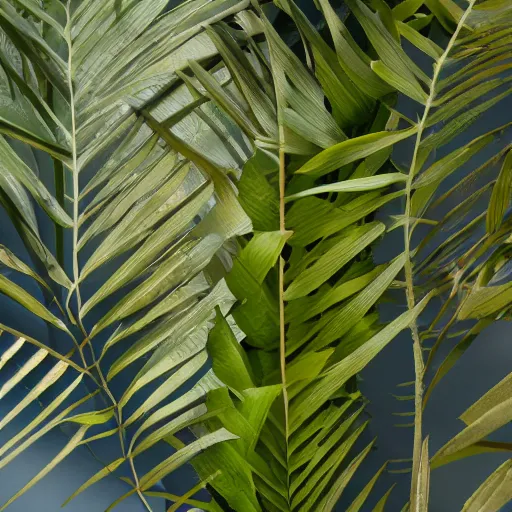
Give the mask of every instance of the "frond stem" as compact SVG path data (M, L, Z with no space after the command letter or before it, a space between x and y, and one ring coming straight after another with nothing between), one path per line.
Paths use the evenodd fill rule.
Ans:
M413 180L415 176L418 154L424 130L427 124L428 117L436 95L436 86L442 69L447 58L453 47L476 0L470 0L467 8L461 17L454 32L443 53L434 64L434 71L430 87L429 95L425 105L423 115L419 123L411 164L406 185L406 199L404 232L405 272L407 305L409 310L413 309L416 303L415 299L414 284L410 245L411 239L411 201ZM421 458L423 440L422 431L422 423L424 380L424 362L421 342L416 321L412 321L410 327L412 335L415 373L415 412L413 458L410 498L411 511L415 511L418 505L416 501L417 493L418 476Z
M287 479L289 480L289 466L288 462L289 454L288 446L289 436L289 403L286 378L286 346L285 329L284 296L284 269L285 261L281 254L279 258L279 313L280 335L280 368L282 385L284 412L284 419L287 468ZM281 235L284 236L286 231L285 222L285 188L286 174L285 159L284 136L284 129L280 123L279 130L279 222ZM289 481L287 483L287 489L289 489ZM288 502L290 497L288 495Z
M100 382L100 386L104 391L111 401L116 411L115 415L117 423L122 454L126 459L126 450L124 440L121 408L109 388L98 361L96 359L90 337L83 324L80 311L82 306L79 283L80 279L80 270L78 256L79 220L79 196L80 192L79 181L79 171L76 140L76 118L72 66L72 50L70 4L71 0L68 0L66 7L67 22L66 29L66 40L68 48L67 77L70 101L71 123L72 172L73 180L73 276L73 285L68 295L67 308L72 320L72 315L69 304L72 293L75 292L77 301L77 322L85 340L80 344L79 349L83 360L83 344L89 345L93 361L93 365L96 369ZM137 493L149 512L153 511L140 491L137 483ZM131 465L134 477L138 483L138 478L132 463ZM85 360L83 366L87 366Z
M148 512L152 512L152 508L151 507L144 496L140 488L140 483L138 477L138 476L134 463L134 458L131 456L129 456L129 463L131 468L135 483L135 488L138 495L141 501L144 505Z
M68 46L67 77L69 95L71 119L71 139L72 161L73 195L73 286L70 292L75 291L78 305L78 316L80 316L79 312L81 308L81 299L79 287L79 273L78 250L79 190L79 171L77 157L76 132L76 121L72 72L72 50L70 12L70 0L69 0L66 7L67 21L66 41Z

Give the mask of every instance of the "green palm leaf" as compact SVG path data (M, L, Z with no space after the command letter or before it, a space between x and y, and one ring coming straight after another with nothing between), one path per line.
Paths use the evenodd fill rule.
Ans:
M405 260L400 257L387 269L375 267L365 250L385 232L385 226L378 222L356 223L403 192L386 194L386 187L404 180L402 174L373 176L389 157L388 146L415 133L415 128L397 134L384 132L343 141L321 152L326 143L312 125L308 135L304 132L296 114L304 118L317 115L324 131L333 121L326 118L320 90L315 82L311 98L305 99L311 78L262 16L261 20L267 39L277 101L276 123L280 126L281 154L272 155L270 146L258 135L253 143L260 148L244 167L240 190L240 201L255 224L272 230L257 232L243 245L226 280L238 303L231 313L247 350L242 349L227 323L220 317L209 338L208 347L216 374L237 397L228 400L230 408L241 411L249 405L247 395L284 385L284 397L272 402L260 403L266 423L256 432L260 439L255 445L241 415L220 416L207 422L207 428L212 431L222 425L241 436L237 443L214 448L217 457L228 472L211 483L235 510L331 510L369 450L370 446L347 465L349 451L366 427L355 408L360 394L351 392L348 383L373 357L417 316L428 300L386 327L366 325L353 342L349 342L351 332L373 315L372 307L398 275ZM248 82L241 83L241 72L258 74L255 64L229 41L226 32L214 25L219 34L219 49L238 89L219 94L214 75L207 76L203 69L192 67L206 94L251 136L246 119L257 117L258 103L247 92ZM318 153L310 162L318 160L316 176L361 159L368 167L355 169L355 180L311 189L312 180L290 181L292 205L283 220L276 205L279 196L272 191L280 172L283 181L285 153L300 154L305 152ZM212 473L212 460L206 455L192 463L202 477ZM285 9L293 9L295 20L301 20L313 41L325 50L296 7L287 2ZM343 159L327 167L321 159L324 153L338 150ZM388 113L381 128L396 126L394 115ZM305 197L324 193L331 192L336 201ZM298 148L299 137L316 144L316 149L304 143ZM235 109L240 94L245 96L246 102ZM277 283L281 278L285 288L279 293ZM281 187L281 209L285 203ZM349 195L347 207L342 199ZM254 446L247 452L247 442ZM307 246L316 241L313 250ZM271 229L280 225L279 232Z
M209 390L221 385L210 373L179 399L169 404L167 396L195 378L206 364L206 339L218 306L224 312L235 299L222 280L204 273L228 238L249 232L252 223L236 201L236 191L226 171L245 161L247 148L240 131L226 117L217 115L218 126L210 122L213 107L196 102L178 76L188 66L189 51L200 61L218 54L205 28L244 9L240 2L222 1L215 6L193 0L167 12L167 1L144 1L121 6L114 2L48 3L44 8L33 2L2 2L0 15L2 78L10 82L13 98L1 112L2 156L1 200L34 261L33 268L6 248L2 248L2 263L14 271L31 276L58 308L57 313L10 279L2 276L1 291L44 321L66 331L70 344L69 353L60 353L33 338L4 325L4 329L18 338L2 356L2 365L12 365L18 351L33 345L37 350L1 388L2 397L21 385L28 374L43 371L43 378L3 417L1 429L43 396L48 389L62 386L67 375L75 372L72 382L1 449L3 467L53 428L68 422L83 425L51 463L4 505L4 509L37 482L77 446L119 433L122 456L81 487L72 497L124 464L133 469L134 490L143 499L154 483L212 444L237 438L223 429L199 438L139 477L134 458L152 445L206 417L205 405L197 405ZM26 159L15 139L29 145L28 151L52 156L57 194L52 195ZM154 352L155 356L147 359L121 396L114 396L107 380ZM58 261L41 237L34 207L37 202L56 229ZM129 400L149 383L161 377L165 380L134 412ZM132 334L139 340L105 365L113 345L122 346ZM119 426L87 438L88 426L108 423L113 417ZM85 285L106 271L108 276L90 297L82 291ZM110 405L106 412L95 411L93 397L100 392ZM77 400L74 393L85 380L93 392ZM125 430L132 425L137 427L131 446L124 446ZM105 308L106 299L124 288L124 298ZM194 157L205 144L214 148L207 159ZM109 328L109 342L99 341L98 333ZM90 412L73 414L85 406ZM46 361L56 359L46 371ZM98 305L104 308L98 320Z
M68 342L63 351L0 320L7 348L0 357L0 369L13 367L23 351L29 357L0 384L0 398L19 390L38 373L37 380L0 422L0 430L38 401L43 409L0 448L0 469L55 427L72 426L74 433L60 453L3 506L4 510L81 444L93 449L98 439L119 437L121 453L71 495L68 501L124 465L130 470L129 490L109 507L109 511L135 493L149 511L148 495L172 500L171 511L184 503L217 512L224 505L193 500L194 493L208 484L235 511L332 511L375 444L358 449L367 424L356 375L402 330L411 329L416 366L414 425L415 429L410 511L428 511L430 469L456 459L490 451L510 451L510 445L485 438L510 420L509 376L461 416L467 426L432 457L422 431L422 410L433 390L487 325L510 314L510 145L496 144L511 124L498 125L468 140L466 129L510 94L510 5L494 0L459 6L451 0L406 0L392 7L383 2L345 1L353 20L341 19L327 0L315 3L325 18L325 30L318 30L291 0L274 2L294 22L303 47L289 47L268 19L269 6L239 0L186 0L169 11L167 0L129 2L0 0L0 201L27 250L25 256L0 245L0 262L11 274L0 278L0 291L47 327L51 341L57 328ZM510 500L508 464L497 469L467 501L464 510L495 510ZM183 496L151 490L162 478L191 461L202 481ZM404 250L386 264L375 265L371 248L399 226L404 232ZM408 308L388 324L379 323L377 304L403 288ZM136 471L141 455L161 441L173 449L143 475ZM361 489L347 511L363 510L384 467ZM401 197L406 207L389 221L375 216L383 206ZM401 45L405 41L432 62L432 73L419 67ZM436 23L450 34L447 44L436 44L425 28ZM416 122L403 113L399 97L415 104L420 114ZM449 354L437 366L436 355L446 339L456 339ZM397 144L410 146L412 158L404 164L393 150ZM435 315L425 328L419 319L428 302ZM55 229L55 243L40 229L43 219ZM189 428L197 439L186 445L178 436ZM39 289L34 294L21 286L29 276ZM355 19L363 32L356 39L348 28ZM391 490L373 508L383 511ZM112 386L127 376L120 393Z

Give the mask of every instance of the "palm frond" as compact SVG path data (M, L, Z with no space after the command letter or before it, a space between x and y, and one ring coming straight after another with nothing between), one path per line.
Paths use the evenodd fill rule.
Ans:
M384 327L377 324L374 306L403 269L404 257L398 257L389 268L374 266L368 248L385 233L385 224L364 220L380 207L404 193L388 191L391 184L405 181L402 173L375 175L389 159L388 146L413 134L416 129L393 131L399 119L383 107L374 123L371 135L350 139L330 128L337 124L325 109L322 89L282 41L261 12L256 14L266 37L264 44L250 43L247 50L238 48L224 26L213 25L209 31L217 34L215 41L237 89L223 88L220 81L199 66L190 66L194 74L186 79L227 113L253 141L257 151L244 167L240 184L240 202L259 231L244 242L225 281L239 302L232 312L236 335L220 316L207 344L215 373L235 395L223 398L230 413L222 414L206 423L210 431L222 425L241 437L235 444L214 446L215 456L196 459L193 463L201 476L211 473L213 461L219 460L228 471L211 483L234 510L331 510L372 446L373 442L347 464L353 446L368 424L361 420L362 408L355 409L360 396L351 383L359 371L424 309L428 296L417 308ZM280 152L267 142L268 132L255 131L254 124L265 107L275 101L271 90L259 89L269 99L256 98L248 80L256 82L261 68L271 69L276 103L269 126L279 126ZM283 7L297 19L320 59L332 59L334 52L322 44L318 34L293 4ZM308 162L320 177L344 165L339 178L352 174L353 179L311 189L315 179L306 175ZM359 123L366 122L373 99L357 103ZM354 510L364 502L374 484L374 480L353 505ZM317 161L317 157L332 152L343 155L342 159ZM255 409L259 395L258 417L248 416L242 411ZM285 180L288 192L279 194L276 184ZM281 385L285 388L284 396L274 401ZM283 220L284 201L292 203ZM338 68L339 79L349 81L342 69ZM303 120L318 120L304 129ZM351 163L363 159L363 163L354 169ZM328 192L328 199L313 197ZM292 155L286 169L285 155ZM381 151L375 158L375 146ZM243 339L245 350L238 344Z
M34 265L2 245L1 260L14 276L0 276L0 290L48 325L64 331L69 347L66 354L9 325L1 327L16 338L2 355L2 366L9 370L20 349L31 353L25 363L2 384L1 396L22 385L29 375L43 375L2 420L1 429L41 399L43 406L39 413L0 449L2 468L53 428L72 422L81 426L54 460L6 503L2 510L28 490L76 447L119 435L122 453L72 495L70 499L120 467L132 468L133 486L127 495L137 493L147 506L144 494L165 476L210 446L237 436L221 428L177 449L142 476L137 474L136 457L149 448L208 416L204 401L207 392L221 384L211 372L198 379L207 367L206 340L217 307L226 312L235 299L224 282L208 273L229 238L250 232L251 221L237 202L233 181L247 157L248 145L242 132L214 106L200 101L179 77L191 57L213 66L219 54L205 27L244 10L246 2L221 1L214 4L191 0L168 12L166 0L120 4L113 2L52 3L51 7L31 2L2 1L0 17L0 53L2 64L3 96L0 129L1 174L0 199L25 245ZM52 247L40 232L40 209L55 228L56 244ZM55 195L31 162L53 164ZM41 289L45 301L17 284L19 274L29 275ZM175 401L168 397L187 382L195 385ZM111 380L124 374L121 392L113 390ZM102 396L107 409L98 411L95 396ZM87 437L89 427L102 424L104 428ZM143 387L147 393L142 402L137 394ZM212 150L203 158L205 146Z
M491 321L503 315L510 306L507 284L499 285L492 279L499 262L506 265L508 249L504 243L511 231L505 216L511 197L507 192L509 145L495 143L502 134L507 138L509 124L499 125L467 141L464 131L482 115L510 93L510 65L506 63L510 56L510 46L506 38L511 10L504 5L470 2L458 18L456 28L444 48L433 46L422 36L406 29L409 41L433 60L433 76L429 77L415 67L376 14L358 0L350 0L349 6L367 34L379 59L371 63L372 69L384 80L406 96L423 105L416 127L417 131L410 164L406 166L394 162L398 170L407 172L406 203L403 221L405 246L405 272L408 307L412 309L427 291L434 290L444 301L432 323L422 332L415 323L411 326L414 342L416 380L415 407L416 411L411 506L415 511L420 505L419 490L422 444L421 411L432 390L467 348L478 332ZM459 341L436 371L423 398L422 391L424 374L430 370L439 347L455 325L457 329ZM482 186L482 177L503 159L503 167L495 184ZM423 218L436 224L417 242L413 235L424 230L420 223ZM480 321L470 326L461 335L458 321L476 317ZM434 337L427 362L423 358L423 340ZM455 197L466 199L451 211L446 204ZM456 176L459 181L446 192L441 193L442 187ZM449 142L460 145L446 153L443 147ZM474 170L464 164L477 159L480 165ZM489 59L489 53L496 50L497 60ZM450 237L439 243L443 231ZM437 326L442 326L439 334L434 334Z
M169 11L167 0L38 3L27 0L0 0L0 201L27 250L22 255L0 244L0 290L48 330L48 335L0 318L6 348L0 357L0 397L26 389L0 423L2 429L29 409L37 412L0 450L2 468L53 428L75 425L64 449L3 506L4 510L77 447L119 437L120 454L72 494L68 501L112 473L127 468L129 490L109 507L109 511L135 493L149 510L148 496L172 500L171 511L183 503L218 512L224 499L233 510L253 511L332 510L375 445L360 446L367 423L356 375L401 331L411 328L416 374L413 411L415 431L410 510L427 511L431 468L477 453L511 450L509 444L489 441L485 438L510 420L509 376L461 416L467 426L430 458L421 416L431 392L486 326L510 315L510 123L496 125L469 138L467 129L510 94L510 5L499 0L472 1L462 7L451 0L404 1L391 8L384 2L346 1L348 10L341 19L327 0L318 0L329 42L291 0L274 2L295 23L303 47L288 47L257 2L188 0ZM466 503L465 510L495 510L510 500L508 463L497 469ZM191 460L202 481L182 497L153 488L161 479ZM404 230L404 246L390 262L377 266L372 259L373 246L397 227ZM379 322L378 302L395 296L394 289L404 289L408 309L385 326ZM144 474L137 473L138 457L160 442L168 451ZM384 466L346 509L363 510ZM374 216L393 200L403 200L404 209L387 222ZM425 69L403 49L408 45L430 62L433 70ZM209 504L194 499L194 494L206 484L215 497ZM448 33L448 40L435 42L426 29L432 24ZM345 16L352 16L364 33L355 41ZM435 316L424 328L422 313L428 303ZM452 349L438 366L439 348L449 342ZM188 428L196 439L186 444L181 435ZM373 508L383 511L391 490ZM41 226L42 219L54 228L53 238ZM404 160L397 144L411 153Z
M387 17L356 0L347 3L368 37L377 60L370 59L358 47L327 2L320 2L335 44L340 67L333 66L340 83L349 77L369 101L381 100L380 127L376 120L368 135L333 141L326 147L313 121L325 118L320 101L314 114L312 99L300 101L302 84L310 84L306 69L283 48L274 29L261 17L268 51L277 104L276 115L280 130L281 158L273 163L260 152L273 150L256 137L254 142L261 150L248 165L247 178L253 185L251 199L240 196L255 224L266 230L279 226L276 193L270 192L279 172L286 183L287 201L293 201L284 218L287 231L274 232L275 250L268 249L275 263L280 254L284 265L267 275L266 283L254 277L250 286L246 275L261 255L257 234L238 255L243 275L236 263L229 286L242 304L232 314L245 335L250 355L256 347L267 352L277 346L280 320L276 315L281 298L267 286L276 286L283 267L286 335L280 382L286 386L284 412L270 414L270 420L280 415L282 442L270 441L262 430L262 444L268 443L265 459L277 452L284 486L271 505L282 510L313 506L323 490L321 485L313 491L313 485L330 481L320 467L317 479L309 474L306 466L290 466L288 449L276 451L313 418L347 380L354 373L349 362L380 336L375 324L363 324L374 303L393 285L403 267L410 311L417 312L417 302L434 294L447 301L438 307L438 315L428 328L420 331L411 315L417 375L423 380L424 365L428 371L439 346L445 338L457 336L460 340L433 378L424 399L486 324L506 313L510 305L509 284L496 285L493 275L502 267L501 279L506 279L508 226L506 214L510 202L508 145L490 154L489 147L507 132L508 125L500 125L470 140L464 140L464 130L509 94L509 48L507 27L510 15L506 7L483 3L464 10L448 2L427 4L433 15L452 35L445 49L422 35L417 19L405 24L418 7L402 6L399 18ZM406 195L406 212L387 228L405 227L405 252L384 270L364 263L357 255L387 230L377 222L350 227L393 198ZM343 124L322 71L334 55L293 2L278 3L297 23L315 73L332 105L337 122ZM428 501L428 457L421 431L422 396L416 392L415 450L411 504L414 510L426 509ZM419 122L398 130L409 118L395 109L386 93L395 90L424 106ZM392 159L398 173L379 174L396 143L414 136L412 163L405 166ZM260 378L272 371L273 378L255 382L260 385L279 382L278 355L250 356L251 369L261 364ZM194 76L205 86L207 95L237 121L241 109L233 110L234 97L216 96L204 85L212 79L197 67ZM400 46L402 36L433 61L433 78L417 66ZM467 192L479 173L503 162L497 182ZM456 193L468 197L447 215L443 206ZM249 63L239 50L223 57L230 72L235 59ZM304 382L287 385L287 372L295 365ZM399 182L405 183L405 190L384 195L380 189ZM423 340L435 338L428 361L423 360ZM457 172L463 179L446 192L440 190ZM473 172L465 164L486 154L486 160ZM442 146L461 139L461 146L445 155ZM480 320L462 331L458 321L468 318ZM339 169L337 182L325 184L325 176ZM432 243L434 237L449 230L450 236L445 242ZM475 203L487 195L482 214L475 213ZM246 118L256 109L246 95ZM294 145L298 135L316 146ZM416 246L412 234L428 227ZM364 120L364 101L358 102L359 119ZM283 168L283 155L298 155L289 159L289 168ZM349 262L353 262L340 281L334 281ZM322 379L329 375L330 388L322 390ZM268 208L257 208L263 194ZM307 134L299 118L310 121ZM350 330L360 327L357 336L350 338ZM356 65L360 68L359 78L352 76ZM313 197L328 193L327 200ZM281 248L284 239L289 251ZM314 186L319 177L324 184ZM325 119L323 130L331 124ZM252 272L261 277L261 269Z

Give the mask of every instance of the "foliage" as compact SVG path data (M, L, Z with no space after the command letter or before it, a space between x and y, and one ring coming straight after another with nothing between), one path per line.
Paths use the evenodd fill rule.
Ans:
M484 4L461 10L454 4L444 3L442 11L432 7L432 13L451 35L444 49L420 33L416 22L425 15L413 16L419 5L396 6L393 11L379 3L376 14L359 1L346 2L371 43L373 61L349 38L345 26L326 1L318 2L326 18L338 54L334 53L294 4L283 0L277 4L295 20L318 83L284 45L263 14L258 12L266 39L277 104L276 113L281 145L280 170L261 154L268 149L260 132L251 133L259 150L244 170L239 196L255 226L268 233L256 233L240 253L227 283L241 303L232 314L244 333L249 363L217 368L216 373L236 393L257 382L260 387L281 382L285 387L284 407L275 403L263 431L259 451L268 468L246 458L254 477L255 491L263 496L265 510L330 510L349 480L354 463L334 477L354 437L341 441L350 420L325 424L326 403L338 404L342 387L376 353L370 350L389 332L389 341L402 328L411 324L417 379L415 385L415 445L412 471L411 510L428 509L428 442L421 433L421 412L432 390L486 325L505 314L510 306L509 284L495 286L494 273L507 264L510 225L505 216L510 202L508 149L492 142L498 135L507 133L508 123L468 141L463 134L477 119L509 94L510 46L507 38L510 13L503 5ZM478 444L478 452L486 451L481 439L509 421L509 409L499 401L483 429L469 428L435 454L433 464L468 455L468 447ZM246 109L231 96L215 93L204 70L196 65L190 67L204 92L234 119L255 119L262 104L238 87ZM362 250L385 233L403 227L406 250L390 263L376 268ZM392 286L404 286L410 311L383 329L377 325L373 305ZM218 47L232 76L250 68L249 59L227 42L227 33L214 26L218 33ZM404 213L386 226L366 218L388 201L405 195ZM421 105L417 124L395 109L390 92L394 89ZM401 35L432 61L433 75L430 79L399 46ZM423 398L423 385L442 340L456 337L457 343L433 375ZM386 164L395 143L413 137L410 164L390 160L397 170L392 172ZM285 203L292 204L281 217L281 232L267 232L277 226L277 194L270 193L280 171ZM438 311L426 329L417 328L416 315L433 294L441 297L430 308ZM355 137L333 134L318 84L322 86L338 125L345 130L350 127ZM209 345L213 360L226 357L226 342L213 335ZM498 180L472 186L477 176L497 165L502 165ZM491 145L497 148L471 173L464 165ZM277 367L277 342L279 322L275 315L280 303L285 303L281 320L281 373ZM465 200L448 214L444 205L455 195ZM272 256L275 262L280 253L282 263L270 271L263 267ZM443 145L461 140L460 147L443 155ZM458 172L459 182L445 191L450 176ZM405 184L398 192L389 191L390 184ZM360 89L347 95L338 94L355 85ZM224 485L221 478L212 484L222 493ZM328 130L339 142L331 143L325 138ZM275 286L282 275L281 297ZM252 370L256 379L241 379ZM404 282L396 280L404 266ZM422 353L428 349L430 355L425 363ZM477 317L478 323L459 323ZM268 322L276 317L273 333ZM257 166L266 179L256 177ZM267 252L261 251L263 235ZM342 405L350 411L350 399ZM358 66L358 76L349 74ZM232 379L236 369L241 378Z
M234 0L189 0L168 11L166 2L0 0L2 82L0 200L27 251L22 256L1 245L0 260L11 276L0 275L0 291L29 311L48 331L48 342L1 321L9 345L0 358L0 368L24 361L1 385L2 398L37 369L46 372L0 422L2 428L39 400L44 406L24 428L0 448L1 468L54 427L77 425L64 449L1 509L6 508L78 446L119 436L121 455L86 482L69 499L116 470L130 468L129 491L111 506L136 493L150 511L147 495L174 501L171 511L186 503L208 510L260 511L331 510L374 445L356 443L365 429L364 399L357 387L357 375L401 330L411 330L415 365L414 400L414 442L409 510L427 511L430 468L485 451L510 450L510 445L484 439L512 419L510 375L462 415L466 427L432 456L422 429L422 412L432 391L487 324L510 315L510 228L511 160L508 123L468 140L468 128L510 93L510 28L512 9L504 0L471 1L462 7L450 0L404 1L391 7L382 1L345 0L350 13L340 17L328 0L316 0L326 27L315 27L291 0L275 1L279 14L292 19L303 45L288 46L268 19L277 12L273 6ZM503 464L469 497L464 510L497 510L510 499L510 463ZM202 482L183 497L153 489L165 476L191 460ZM402 229L404 247L391 262L375 265L371 247ZM136 458L158 443L170 446L170 453L142 476L137 473ZM404 296L408 308L389 323L380 324L377 304ZM362 510L384 466L349 505L350 512ZM376 215L390 202L401 202L404 212L388 220ZM430 62L432 74L419 67L402 47L408 45ZM191 497L205 484L213 491L211 503L198 502ZM441 363L434 357L449 339L453 347ZM55 226L53 240L42 232L43 222ZM430 35L437 28L446 40L438 45ZM397 144L409 151L407 162L398 157ZM356 40L349 29L355 22L362 32ZM196 438L189 444L181 434L190 429ZM389 491L373 510L384 510ZM435 315L424 328L428 310ZM456 196L456 208L445 206Z
M56 339L58 329L68 336L63 350L55 350L30 334L43 328L19 332L7 324L0 327L15 338L2 357L2 366L14 358L27 361L2 386L3 397L37 368L45 374L2 420L3 428L51 387L63 386L26 427L1 447L3 467L52 428L71 422L81 426L60 454L4 505L4 509L39 480L75 447L110 436L119 436L121 456L83 486L81 491L122 464L132 468L132 487L123 498L136 492L145 503L144 492L209 445L235 437L222 428L176 450L145 474L136 474L137 457L157 442L186 428L207 413L200 397L220 384L211 372L203 376L194 388L173 402L167 397L201 372L207 361L205 343L215 306L225 311L234 299L224 281L207 278L206 269L227 239L250 231L250 221L236 201L235 192L223 168L235 167L249 151L242 137L225 140L222 132L231 122L191 96L176 76L191 54L200 59L217 55L202 27L244 9L241 3L190 1L166 13L167 1L121 2L48 2L44 8L30 2L1 2L3 88L1 202L28 251L23 259L2 246L2 264L16 272L12 279L1 275L1 291L49 325L48 339ZM41 291L32 294L17 283L20 272L35 280ZM55 253L41 231L41 221L55 225ZM110 390L113 381L128 368L131 374L116 397ZM206 144L215 148L208 162L190 156ZM42 178L50 166L54 174L55 195L50 192ZM82 298L82 290L92 278L101 284L90 291ZM101 423L106 427L88 436L88 429ZM55 360L49 368L45 364L50 358Z

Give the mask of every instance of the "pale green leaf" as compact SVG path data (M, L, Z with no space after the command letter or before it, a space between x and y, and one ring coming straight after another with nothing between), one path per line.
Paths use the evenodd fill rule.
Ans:
M512 452L512 443L504 443L488 441L479 441L451 455L437 459L430 468L434 469L443 465L472 456L488 453L501 453L505 452L507 453Z
M48 356L48 352L44 349L40 349L34 354L20 367L18 369L10 379L3 383L0 389L0 399L5 397L19 382L31 372ZM3 427L3 420L2 425Z
M147 490L164 477L186 463L196 455L209 447L217 443L236 439L236 437L225 429L221 429L217 431L206 435L198 439L175 453L159 464L144 475L140 477L140 486L142 490Z
M512 398L512 372L503 379L486 393L459 417L467 426L476 421L492 409L508 399Z
M375 240L383 233L385 228L383 224L378 222L373 222L360 227L348 228L339 241L331 248L327 251L312 265L304 270L289 286L286 290L283 298L288 301L302 297L306 295L317 288L326 281L366 247Z
M338 143L323 151L311 159L296 172L301 173L310 173L316 176L320 176L328 173L338 168L355 161L369 156L400 141L405 139L416 133L417 129L414 127L403 130L394 132L380 132L364 135Z
M0 180L0 187L3 187L3 181L15 180L23 184L41 206L55 222L64 227L71 227L73 222L56 200L48 191L44 185L29 167L24 163L7 143L3 137L0 137L0 157L1 161L0 172L2 176Z
M10 438L4 445L0 447L0 455L1 457L33 430L37 427L55 411L71 394L80 384L84 375L80 375L68 386L51 402L29 423L15 435ZM42 427L39 431L40 432L44 431Z
M0 421L0 430L32 403L45 391L52 385L57 382L67 369L68 367L67 362L59 361L36 385L32 387L27 395L25 395L23 399L17 403L15 407L8 412ZM17 372L0 390L0 398L4 397L8 389L4 389L13 379L17 379L26 375L26 364L17 371ZM41 361L36 358L37 364Z
M452 455L465 448L483 439L487 436L512 420L512 397L491 408L481 416L471 423L463 430L444 445L434 456L433 461Z
M66 505L77 496L88 488L95 483L110 475L126 460L122 457L112 462L99 471L78 488L62 505L63 508Z
M412 77L408 80L404 80L404 77L399 74L396 70L388 66L383 61L377 60L379 61L372 61L371 66L372 70L382 79L391 86L407 96L424 105L427 101L428 97L427 93L423 90L419 82Z
M512 151L509 151L505 158L497 180L493 188L492 194L487 211L487 232L490 234L494 233L500 226L511 201L512 189Z
M62 330L67 332L67 329L64 323L54 315L44 306L25 290L2 275L0 275L0 292L6 295L23 306L35 315Z
M210 391L223 386L210 369L197 383L193 388L169 404L162 407L153 413L146 419L133 436L131 443L132 448L135 444L136 440L148 429L152 426L173 415L201 399ZM156 433L151 433L141 444L147 443L143 446L149 447L160 439ZM201 415L201 410L198 409L193 412L189 411L192 415ZM169 422L162 429L171 428ZM161 430L160 432L166 437L167 431ZM142 450L144 448L139 446L136 451ZM171 427L174 429L176 425Z
M422 443L421 453L419 462L417 475L413 474L412 478L416 478L417 482L415 487L416 493L413 497L411 508L411 511L418 512L428 512L429 502L430 472L430 467L428 447L428 435Z
M177 321L172 317L158 325L135 343L127 350L111 365L107 379L109 380L126 367L155 348L159 347L153 355L138 374L137 386L148 382L171 369L185 358L189 357L200 351L206 344L207 328L206 323L214 314L214 310L216 306L232 305L234 298L223 279L216 286L211 293ZM176 350L179 345L180 350Z
M414 15L423 4L425 0L405 0L394 6L392 10L393 16L397 22L403 21L409 18Z
M499 510L512 499L512 460L508 460L498 467L481 485L466 502L461 512L495 512Z
M101 411L96 411L85 413L80 414L66 418L66 420L71 422L89 426L101 424L105 423L111 419L114 415L114 411L112 407L111 407Z
M2 512L16 500L41 480L78 446L87 432L88 426L84 425L77 432L69 441L66 445L51 462L46 465L44 469L39 472L34 478L4 504L0 509Z
M378 479L388 464L386 462L377 472L368 483L361 492L356 498L350 505L347 510L347 512L359 512L364 504L376 483Z
M413 184L415 188L425 187L439 182L443 180L455 171L491 142L495 138L491 135L480 137L463 147L453 151L433 164L427 169L420 174Z
M105 346L107 348L132 334L141 330L163 316L171 314L174 316L179 315L182 311L187 309L198 300L200 299L203 293L208 290L209 286L203 273L200 274L187 283L174 290L156 304L141 318L132 323L126 329L118 330L110 337Z
M0 357L0 371L6 363L13 358L16 354L23 346L26 340L24 338L20 337L5 350Z
M6 211L13 224L28 250L36 256L36 264L42 263L43 269L47 271L50 277L57 283L68 289L71 289L72 284L67 275L57 261L55 257L42 241L39 235L32 206L25 192L24 195L28 199L20 204L24 211L17 210L13 205L11 201L7 201L0 192L0 202ZM30 219L33 216L34 222L33 227ZM21 186L18 190L24 191Z
M160 441L176 433L183 429L191 426L199 421L204 420L208 418L208 409L204 404L200 404L175 417L171 420L166 422L159 428L153 431L149 434L135 447L135 442L139 435L135 436L131 442L130 449L131 456L135 457L153 446Z
M209 263L214 254L219 248L222 241L218 236L211 235L198 241L194 240L171 252L169 256L160 266L155 269L154 273L121 300L95 325L92 334L96 335L103 329L114 322L122 319L140 310L183 282L189 277L191 272L200 271Z
M181 506L187 503L189 498L212 482L217 477L223 473L219 470L204 479L195 486L181 497L179 499L175 500L174 504L167 509L167 512L177 512ZM195 510L199 512L202 510L200 509L190 509L193 511ZM201 504L201 506L207 506L210 504Z
M409 25L398 21L397 26L400 33L403 36L422 51L434 59L438 59L442 55L443 51L434 41L420 34L420 32L416 30ZM393 9L395 13L395 9L399 8L401 4L400 4ZM414 0L417 4L419 0ZM420 0L422 4L424 0Z
M29 276L35 280L45 288L50 289L46 283L30 266L26 264L22 261L13 253L6 247L0 244L0 263L1 263L17 271Z
M287 202L307 196L331 192L339 193L348 192L362 192L386 187L396 183L403 183L407 180L407 176L401 173L388 173L366 178L359 178L346 180L341 182L323 185L299 192L295 194L286 197Z
M501 285L479 287L472 289L467 298L464 302L458 314L458 318L462 320L470 318L476 318L480 319L498 313L504 308L510 305L512 298L512 283L508 283Z
M242 130L249 136L253 138L257 138L257 129L237 103L231 98L227 94L217 80L213 77L198 64L193 61L189 62L190 67L201 84L205 88L208 95L222 108L228 113Z
M196 201L187 201L187 197L183 193L179 193L180 187L188 174L188 167L184 166L172 173L168 181L146 200L139 203L116 225L90 257L84 266L81 275L82 280L95 269L134 246L149 235L148 240L154 238L154 231L153 227L156 223L174 210L179 210L165 223L169 224L172 222L179 225L185 221L187 210L195 205ZM169 155L157 164L165 168L175 162L175 155ZM187 219L186 226L191 220ZM182 204L186 208L179 208Z
M188 202L184 207L180 209L149 236L142 246L122 265L84 305L82 309L83 316L93 307L114 292L132 280L145 270L164 249L168 246L172 239L167 238L177 236L190 222L211 195L212 187L208 186ZM178 246L173 254L172 251L167 260L168 266L173 261L177 262L180 258L183 259L185 251L182 247ZM219 237L210 236L211 243ZM189 251L193 244L189 242Z
M379 501L376 505L372 510L372 512L385 512L385 506L390 495L395 485L394 483L393 485Z
M126 419L125 424L129 425L145 414L149 413L150 411L174 392L181 386L189 380L203 367L207 360L207 354L203 350L188 361L175 372L170 375L156 390L152 392L136 410ZM132 395L136 387L136 383L135 386L128 389L120 402L121 404L125 404L128 397Z

